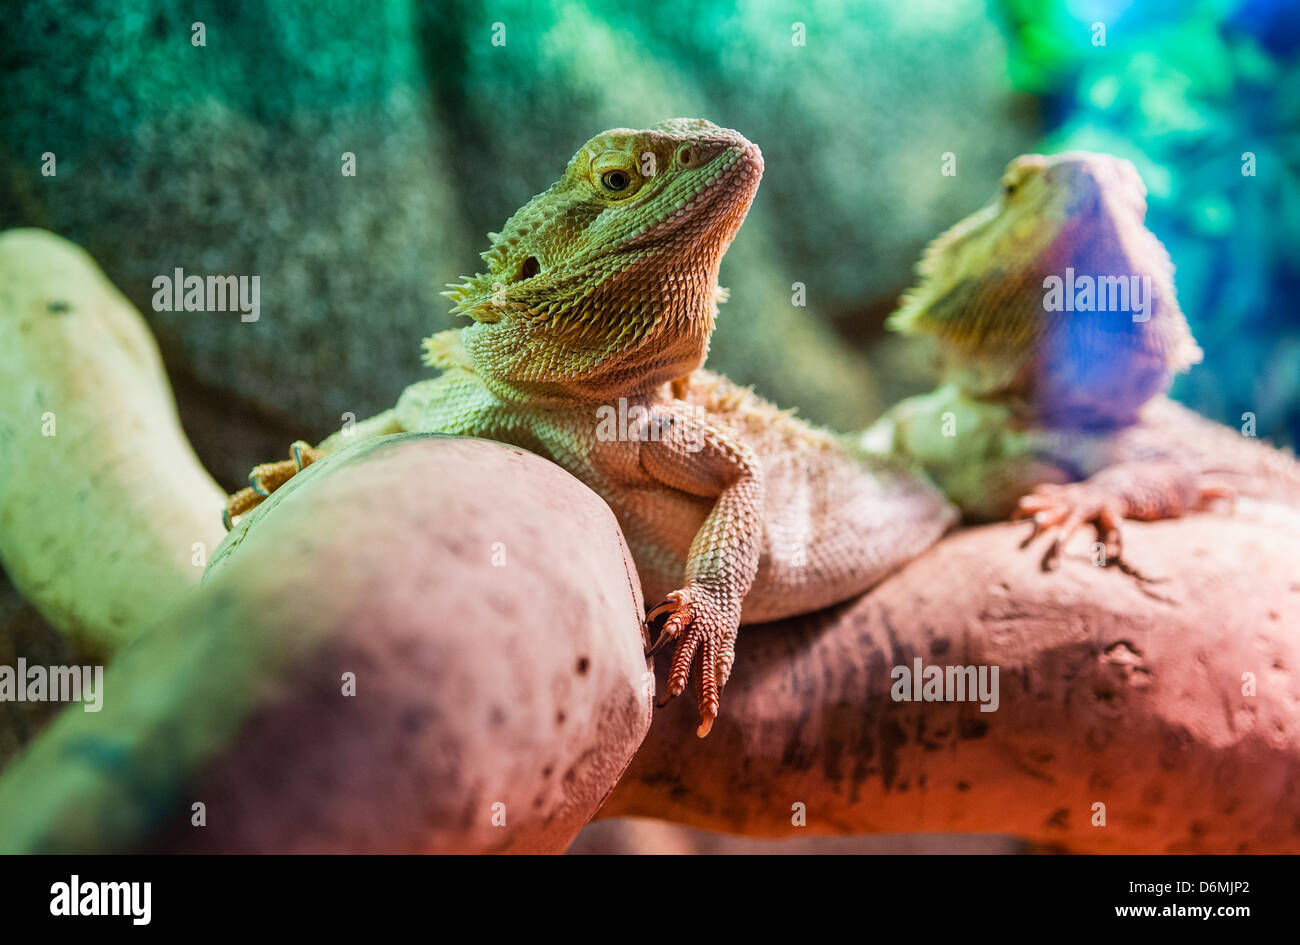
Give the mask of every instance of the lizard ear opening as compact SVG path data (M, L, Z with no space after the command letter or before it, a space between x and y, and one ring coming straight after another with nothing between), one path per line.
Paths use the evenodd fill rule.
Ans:
M540 273L541 269L540 263L535 256L530 256L524 261L521 272L521 280L527 280Z

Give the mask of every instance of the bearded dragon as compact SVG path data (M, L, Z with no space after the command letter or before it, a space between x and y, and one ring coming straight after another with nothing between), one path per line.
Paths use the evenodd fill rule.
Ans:
M566 468L608 502L625 534L648 600L657 601L646 622L666 618L651 652L675 640L665 697L681 694L695 665L701 738L710 731L730 672L738 626L813 611L855 596L938 539L958 519L955 507L903 461L864 454L852 441L816 428L702 367L723 292L717 284L720 261L749 210L764 168L761 150L738 133L701 120L674 119L647 130L615 129L593 137L577 152L560 179L513 214L482 256L486 269L445 292L472 324L425 339L426 361L443 373L408 387L394 408L311 447L295 442L292 460L259 466L227 505L226 520L246 512L303 466L359 437L410 431L486 437L532 450Z
M647 130L614 129L592 138L571 160L562 178L511 217L483 255L486 269L446 293L473 324L425 339L426 360L443 373L408 387L394 408L310 447L296 442L291 460L259 466L226 506L227 525L320 455L364 436L423 431L486 437L533 450L566 468L607 501L624 531L651 608L646 623L666 618L651 652L675 640L665 698L682 693L695 666L701 738L711 729L732 666L738 626L817 610L861 593L941 537L960 513L918 467L924 466L970 518L1001 516L1014 508L1036 515L1036 530L1092 519L1111 531L1119 518L1176 515L1221 489L1172 466L1184 441L1156 430L1149 451L1142 444L1145 401L1235 441L1238 437L1159 398L1170 376L1200 355L1173 298L1167 255L1142 226L1142 188L1130 166L1098 156L1017 159L995 203L936 240L921 264L922 281L893 320L896 327L936 339L949 382L933 394L903 402L864 434L842 436L818 429L702 367L723 292L717 282L720 260L748 212L764 168L760 150L738 133L698 120L674 119ZM1072 261L1108 274L1136 272L1159 277L1151 319L1133 326L1069 314L1057 323L1043 311L1042 276ZM952 412L963 435L944 436Z
M887 323L892 329L929 339L943 383L934 392L902 401L862 435L860 446L917 460L970 521L1031 517L1033 526L1025 545L1044 532L1052 534L1041 562L1045 571L1057 567L1065 542L1085 524L1095 527L1103 562L1142 576L1122 559L1120 521L1168 519L1237 495L1295 503L1300 496L1300 465L1289 455L1204 418L1164 396L1173 377L1203 359L1175 296L1172 263L1163 245L1145 225L1146 189L1131 162L1102 154L1071 152L1052 156L1026 155L1011 161L993 200L931 242L918 266L919 281Z

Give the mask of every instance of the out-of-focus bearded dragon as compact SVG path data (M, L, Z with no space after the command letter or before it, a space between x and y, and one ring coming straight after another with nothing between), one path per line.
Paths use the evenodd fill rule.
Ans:
M313 447L295 443L290 461L260 465L227 507L227 519L245 513L306 464L358 437L405 432L436 432L493 438L551 458L590 486L611 506L629 543L651 609L646 621L664 620L654 648L676 641L666 688L669 699L683 691L695 665L701 737L711 729L732 664L738 625L814 611L858 594L938 539L958 519L958 512L903 453L950 471L922 441L923 410L905 404L869 437L842 437L813 427L702 367L722 294L717 282L720 261L750 207L764 167L759 149L739 134L702 120L674 119L647 130L616 129L596 136L577 152L560 180L516 212L483 255L487 269L447 293L473 324L426 339L426 360L443 373L409 387L393 408ZM996 313L973 329L997 333ZM1169 369L1196 347L1187 339ZM1045 480L1029 475L1025 491ZM1168 378L1150 383L1150 397ZM943 477L961 487L961 475Z
M1174 375L1203 359L1175 297L1172 262L1160 241L1145 227L1146 189L1131 162L1101 154L1070 152L1052 156L1024 155L1010 162L995 199L933 241L918 266L919 284L907 294L889 326L931 340L943 383L935 392L903 401L863 435L860 446L917 459L969 521L1028 516L1035 522L1030 540L1045 529L1055 531L1043 558L1044 569L1055 568L1065 541L1083 525L1094 525L1102 554L1099 562L1129 568L1121 557L1119 520L1172 518L1215 499L1247 495L1295 504L1300 498L1300 468L1294 457L1210 421L1164 397Z

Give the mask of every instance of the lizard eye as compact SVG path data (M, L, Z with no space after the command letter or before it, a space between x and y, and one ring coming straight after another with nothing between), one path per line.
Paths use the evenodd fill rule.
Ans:
M691 167L695 160L696 153L690 145L686 145L679 149L677 156L679 164L684 167Z
M608 190L615 193L625 191L631 182L630 176L623 170L616 169L605 172L602 176L601 180L604 187Z
M1015 194L1026 181L1035 176L1045 174L1047 166L1046 159L1039 155L1022 155L1010 164L1002 179L1002 190L1004 197L1008 198Z
M534 256L530 256L523 262L521 277L524 281L540 273L541 268L538 259Z

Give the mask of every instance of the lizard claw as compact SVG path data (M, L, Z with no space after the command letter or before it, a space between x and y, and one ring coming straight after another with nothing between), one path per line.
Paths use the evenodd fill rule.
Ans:
M655 656L666 644L675 640L680 636L682 625L680 621L675 621L670 619L664 623L655 642L644 652L647 657ZM660 604L650 610L645 618L647 626L653 623L663 615L674 612L682 606L682 591L673 591ZM670 695L661 704L665 704Z
M249 486L229 497L222 516L223 524L228 532L232 528L234 519L252 510L273 492L304 468L323 456L324 452L311 446L304 441L294 441L290 448L291 459L287 460L260 464L251 471L248 478Z
M655 653L670 641L676 641L665 693L659 703L661 707L684 691L697 656L699 657L696 684L701 721L696 733L701 738L707 736L718 714L721 689L725 686L734 657L734 631L729 637L725 631L728 622L722 608L698 588L688 588L672 593L648 613L647 623L668 615L655 643L647 650L647 656Z
M1103 565L1114 565L1126 573L1146 581L1152 581L1123 560L1120 524L1125 518L1147 521L1175 518L1190 510L1205 508L1216 500L1232 501L1236 493L1231 487L1202 477L1176 462L1115 466L1086 481L1068 484L1043 484L1019 500L1011 519L1032 518L1033 528L1020 547L1025 548L1041 533L1055 531L1041 564L1044 571L1055 570L1068 540L1084 525L1092 524L1104 551Z
M1032 529L1019 547L1026 548L1041 534L1055 532L1040 562L1043 571L1052 571L1059 567L1060 558L1066 544L1081 527L1091 524L1104 547L1105 562L1110 563L1120 561L1122 547L1119 524L1123 516L1120 501L1085 482L1065 485L1045 484L1020 499L1012 516L1013 520L1031 518Z
M650 610L646 617L646 622L650 624L664 614L677 609L681 603L681 591L673 591L662 602ZM650 656L661 646L665 639L666 627L656 644L646 653Z
M322 451L311 446L303 440L297 440L290 447L292 460L298 473L324 455Z
M227 532L232 528L235 520L250 511L262 502L263 496L250 488L246 488L230 496L222 513L222 520Z
M261 465L250 472L248 479L249 487L254 493L264 498L269 497L270 493L270 489L264 484L263 477L267 472Z

